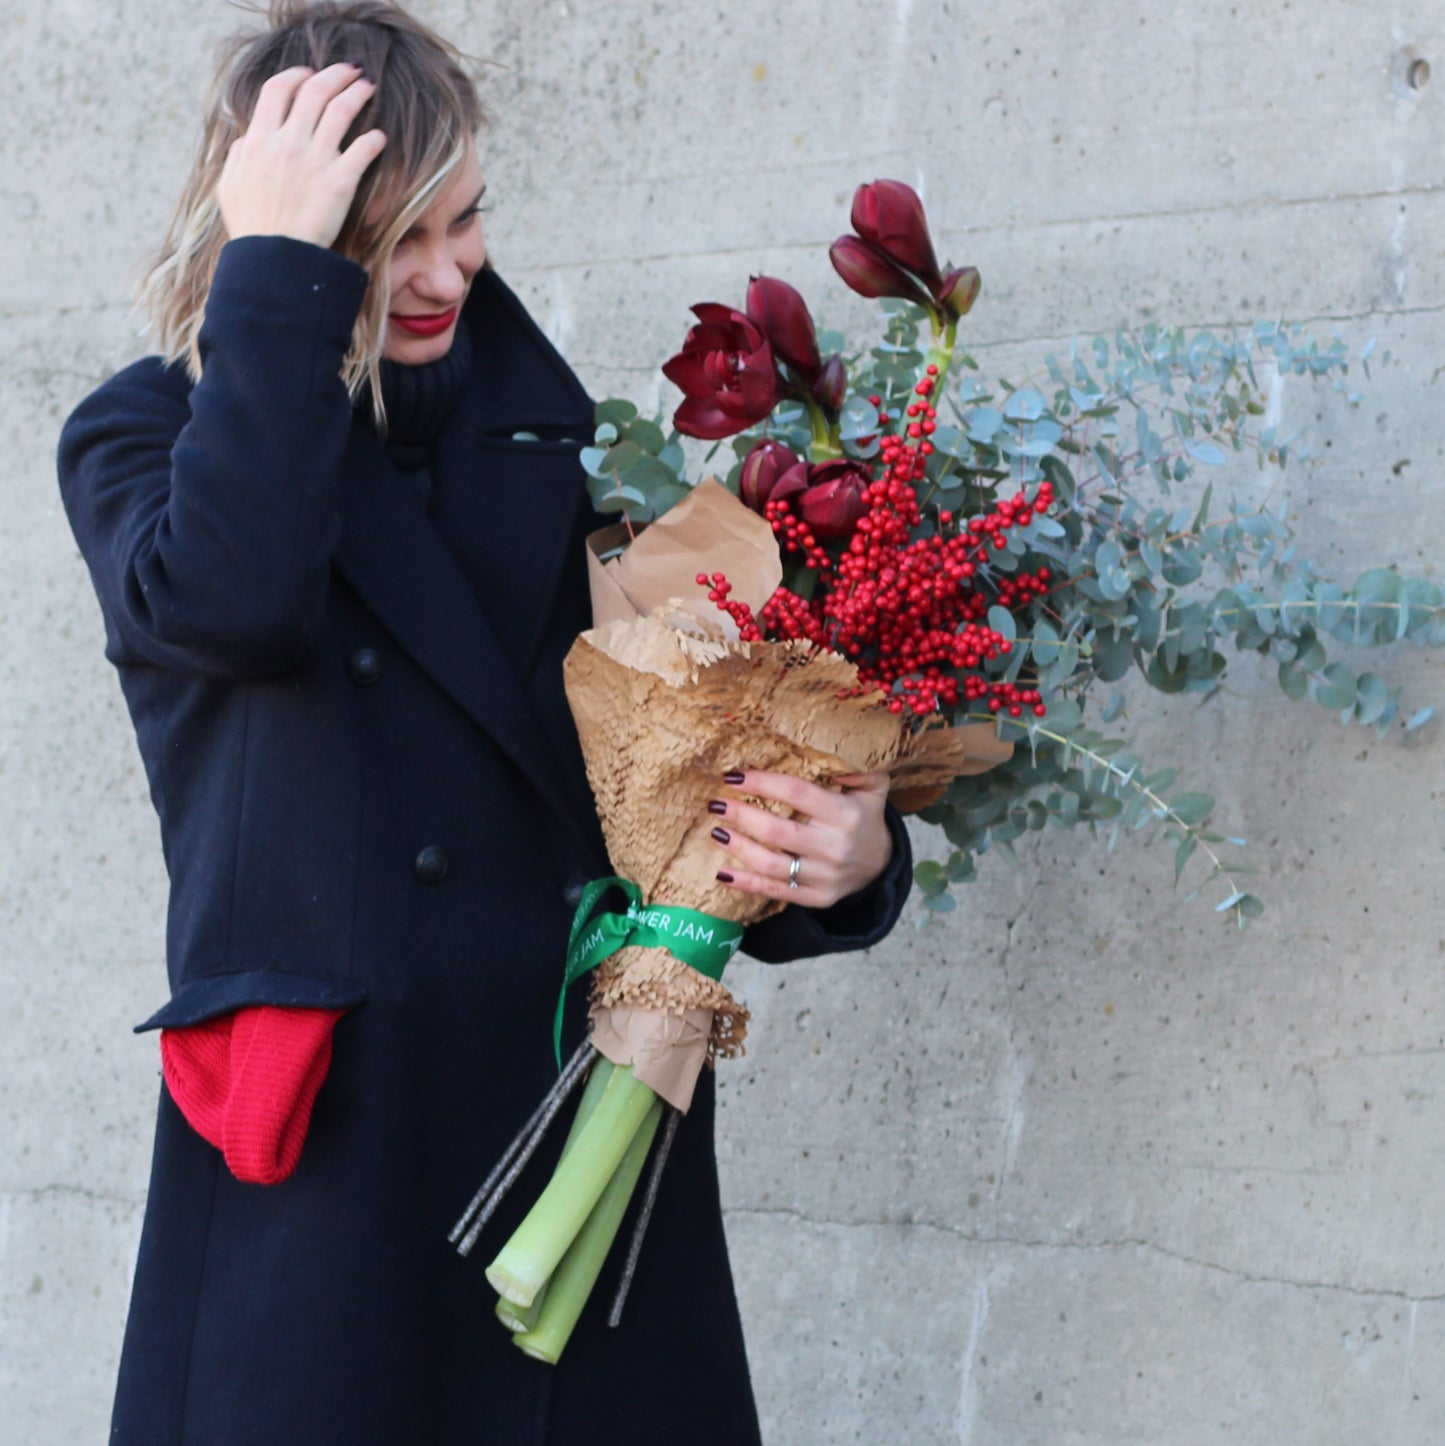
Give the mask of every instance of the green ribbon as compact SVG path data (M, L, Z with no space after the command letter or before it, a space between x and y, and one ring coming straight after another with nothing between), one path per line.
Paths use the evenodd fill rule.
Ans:
M681 906L643 905L641 888L629 880L614 876L596 880L585 887L571 926L564 977L554 1023L554 1049L560 1069L565 992L576 981L626 945L663 948L711 980L717 981L744 938L742 924ZM625 913L593 913L604 894L612 887L620 888L629 902Z

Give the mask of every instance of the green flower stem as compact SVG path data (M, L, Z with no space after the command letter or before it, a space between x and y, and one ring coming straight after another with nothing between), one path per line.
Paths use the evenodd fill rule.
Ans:
M586 1122L594 1111L609 1078L616 1066L604 1056L599 1055L594 1063L573 1118L560 1158L564 1160L572 1149ZM544 1285L529 1307L520 1307L503 1297L499 1297L496 1307L496 1313L500 1321L513 1333L531 1330L536 1324L548 1287Z
M605 1091L606 1086L617 1066L604 1056L598 1055L583 1090L559 1159L565 1159L574 1146L588 1120L596 1109L598 1103Z
M663 1111L662 1101L655 1096L624 1155L593 1210L555 1270L546 1289L543 1307L533 1328L514 1336L514 1343L527 1354L551 1364L558 1362L600 1273L643 1170Z
M535 1326L548 1293L548 1287L544 1286L529 1307L520 1307L502 1297L498 1298L494 1312L503 1325L515 1335L532 1330Z
M827 415L813 398L805 395L803 399L809 417L811 436L808 452L809 459L815 463L838 459L844 455L836 426L830 426Z
M560 1160L550 1181L529 1213L486 1271L487 1278L498 1294L520 1306L531 1305L599 1200L657 1095L634 1077L631 1068L616 1068L610 1074L594 1109L566 1157Z
M953 361L956 347L957 319L952 317L944 326L941 337L935 327L929 352L925 360L925 373L928 365L936 365L938 369L929 401L942 396L945 382Z

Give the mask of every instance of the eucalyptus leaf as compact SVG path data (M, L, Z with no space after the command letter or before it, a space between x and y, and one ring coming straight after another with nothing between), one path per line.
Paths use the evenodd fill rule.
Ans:
M624 471L640 461L644 454L638 443L626 440L621 440L612 445L608 450L600 465L603 472L616 474Z
M1292 700L1297 701L1305 697L1309 686L1309 673L1296 662L1285 662L1280 664L1278 671L1279 685L1282 691Z
M851 396L845 401L839 417L839 437L845 441L857 441L862 438L875 436L880 428L878 410L863 396Z
M1355 613L1356 625L1356 641L1377 641L1383 633L1393 638L1397 633L1398 613L1402 584L1399 575L1387 569L1379 568L1366 572L1357 582L1353 590L1354 597L1358 605Z
M1198 839L1193 834L1185 834L1175 849L1175 883L1177 888L1186 866L1198 848Z
M625 484L651 495L658 488L675 489L669 496L668 507L681 499L692 489L681 484L676 473L656 456L643 455L618 474ZM664 506L660 511L668 510Z
M608 426L612 429L611 436L604 438L599 437L600 441L615 441L621 429L638 416L638 409L634 403L625 399L611 398L598 403L594 414L600 430L604 426Z
M1379 720L1389 707L1391 701L1387 684L1380 676L1372 672L1360 674L1357 684L1357 695L1354 706L1356 719L1363 724L1371 724Z
M1209 795L1198 792L1185 792L1169 800L1169 809L1172 815L1181 822L1190 825L1202 824L1209 816L1215 807L1215 800Z
M1003 426L1004 420L1003 413L994 407L980 406L965 415L964 420L969 438L979 443L989 443Z
M1063 698L1051 704L1046 717L1038 722L1048 733L1066 736L1081 724L1082 710L1077 702L1070 698Z
M645 495L636 489L627 487L609 479L589 479L589 488L596 510L603 513L626 512L633 514L640 511L645 515L639 520L647 520L648 501Z
M935 895L941 893L947 888L949 880L947 871L943 865L935 861L926 860L916 864L914 868L914 881L923 893Z
M663 451L665 439L660 427L654 422L638 416L625 427L623 435L627 441L634 444L653 457L657 457Z
M1051 622L1041 617L1034 625L1031 646L1032 655L1038 664L1046 665L1056 660L1059 654L1059 636Z
M1003 410L1003 415L1007 420L1021 422L1033 421L1042 416L1047 404L1043 394L1035 387L1024 387L1015 391L1007 398Z
M1341 663L1336 662L1326 666L1321 675L1311 681L1314 699L1327 709L1340 710L1353 708L1357 696L1357 686L1354 674Z
M1185 451L1198 462L1213 466L1222 466L1227 460L1227 454L1215 443L1199 439L1189 439L1184 442Z
M989 627L1012 643L1017 637L1017 623L1012 612L1005 608L998 606L989 608L987 618Z
M1094 641L1092 659L1094 673L1102 681L1109 682L1118 681L1126 676L1134 664L1134 645L1128 633L1106 630L1097 634Z

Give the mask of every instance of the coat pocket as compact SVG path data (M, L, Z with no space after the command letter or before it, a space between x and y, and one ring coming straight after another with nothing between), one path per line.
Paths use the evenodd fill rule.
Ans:
M260 1005L338 1009L352 1008L367 999L367 989L353 981L277 970L247 970L188 979L177 988L169 1002L135 1029L135 1033L192 1026L242 1008Z

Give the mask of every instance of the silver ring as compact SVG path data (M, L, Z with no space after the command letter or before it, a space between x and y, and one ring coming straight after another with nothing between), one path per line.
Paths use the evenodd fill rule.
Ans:
M796 890L799 886L802 863L801 857L792 856L789 868L788 885L791 890Z

